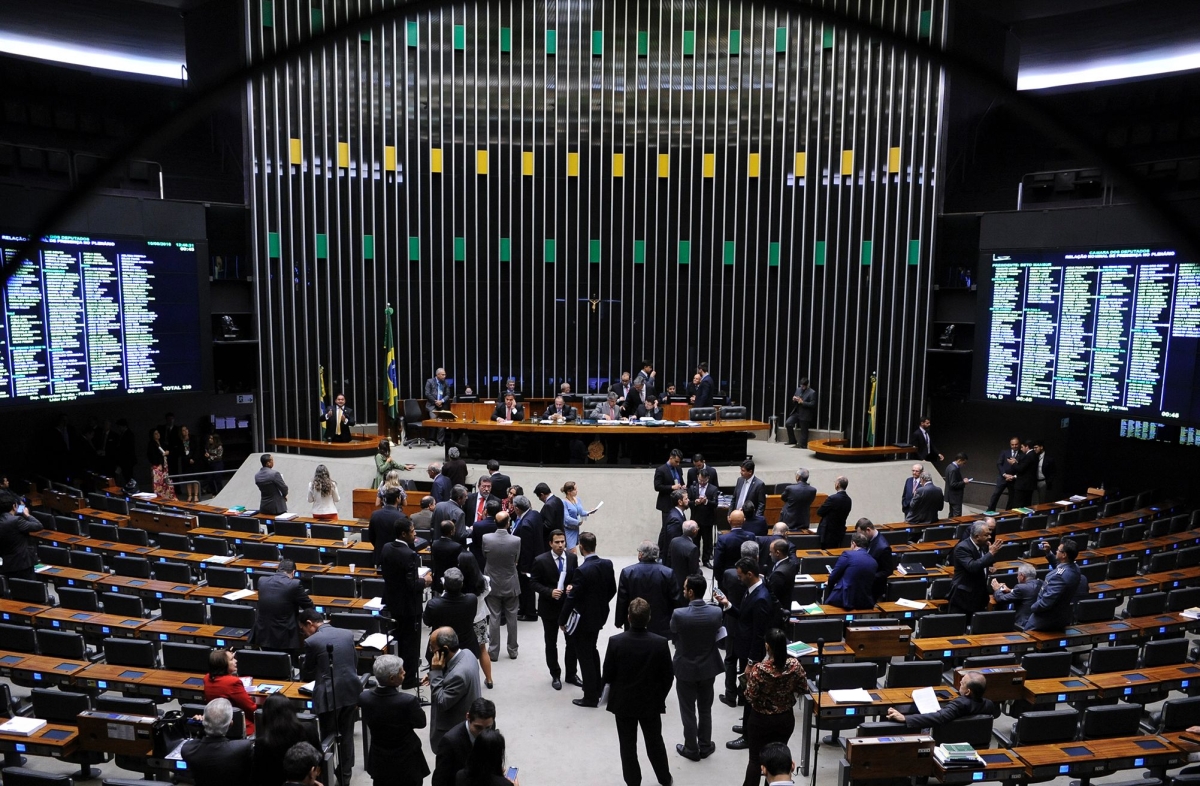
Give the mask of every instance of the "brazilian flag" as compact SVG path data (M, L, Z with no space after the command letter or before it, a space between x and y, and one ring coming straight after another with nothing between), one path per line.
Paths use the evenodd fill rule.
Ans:
M398 416L398 386L394 339L392 325L392 317L396 311L389 304L385 310L385 338L384 342L385 360L386 400L389 416L394 421Z
M877 397L877 377L875 373L871 373L868 400L867 415L866 444L871 447L875 447L876 421Z

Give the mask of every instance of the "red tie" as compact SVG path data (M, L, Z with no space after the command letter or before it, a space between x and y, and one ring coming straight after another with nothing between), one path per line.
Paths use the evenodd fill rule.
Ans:
M480 494L477 515L477 520L482 520L486 501L484 496Z

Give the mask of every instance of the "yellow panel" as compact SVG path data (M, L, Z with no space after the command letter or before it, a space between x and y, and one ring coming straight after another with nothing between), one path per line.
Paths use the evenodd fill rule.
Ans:
M337 166L340 168L348 168L350 157L349 147L348 143L342 142L337 142Z
M805 176L806 168L806 152L797 152L794 156L794 176L801 177Z
M842 160L841 175L852 175L854 171L854 152L851 150L844 150L842 154Z
M658 176L661 178L667 178L670 174L670 158L669 154L659 154L658 159Z
M750 153L748 160L748 177L752 178L756 178L760 176L760 154L756 153Z
M384 151L384 167L385 171L396 171L396 148L393 146L385 146Z
M703 153L702 173L704 178L711 178L715 177L715 153Z
M535 171L535 157L533 152L522 152L522 174L528 176L534 175Z
M613 154L612 164L613 176L616 177L624 177L625 171L625 156L621 153Z
M578 177L580 169L580 154L572 151L567 154L567 175L570 177Z
M443 169L443 151L439 148L431 148L430 155L430 171L433 173L442 173Z
M478 175L487 175L489 162L487 150L478 150L476 154L476 169Z
M301 140L296 138L292 138L289 145L290 163L297 165L302 163L302 149Z
M898 147L893 147L889 149L888 168L888 173L897 173L900 171L901 157L901 149Z

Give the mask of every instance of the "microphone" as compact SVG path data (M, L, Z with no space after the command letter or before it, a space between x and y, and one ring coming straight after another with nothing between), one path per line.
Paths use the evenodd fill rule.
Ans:
M326 650L328 655L332 657L334 649L334 645L331 643L326 645Z

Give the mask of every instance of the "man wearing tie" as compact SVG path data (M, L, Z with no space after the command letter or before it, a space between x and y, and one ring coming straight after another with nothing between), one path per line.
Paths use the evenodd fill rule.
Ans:
M438 368L435 373L435 377L428 379L424 386L424 395L426 402L426 408L429 419L434 419L434 411L444 409L450 398L450 390L446 380L447 375L444 368ZM438 429L436 436L437 445L443 444L445 437L445 429Z
M672 510L676 507L676 503L672 498L673 491L684 489L682 472L680 468L682 457L682 451L673 448L666 463L655 470L653 481L654 488L658 495L655 508L660 511L662 516L662 522L665 527Z
M902 490L902 512L906 518L909 513L913 497L920 485L920 478L924 471L923 464L918 463L911 466L911 477L905 481L905 484Z
M492 415L492 420L502 422L515 422L524 420L524 410L523 405L516 403L515 396L512 392L506 392L504 398L503 403L497 405Z
M709 407L713 405L714 383L708 371L708 366L707 362L703 362L697 365L697 372L700 377L696 382L696 389L695 393L692 397L692 406L698 408Z
M923 461L932 460L943 461L945 456L936 450L929 431L931 423L929 416L922 416L918 428L910 435L910 444L914 445L919 459Z
M559 394L554 400L553 404L547 408L543 416L543 419L554 421L572 422L576 420L577 414L574 407L566 404L563 395Z
M630 372L626 371L622 374L619 382L610 386L609 393L617 393L617 404L624 406L625 401L632 389Z
M734 494L734 510L743 510L748 502L753 503L755 507L755 516L764 516L767 493L763 481L755 476L755 462L751 459L747 459L740 465L740 476L735 485Z
M641 369L634 382L641 381L644 391L644 395L648 398L655 394L655 381L656 373L650 360L643 360L641 363Z
M670 622L671 637L675 644L673 663L676 679L676 691L683 728L684 742L675 746L678 754L693 761L699 761L713 753L711 710L714 698L714 679L724 672L723 659L716 645L723 632L723 614L720 608L704 601L706 582L702 575L694 574L687 577L684 587L685 606L673 612Z
M351 427L355 425L352 409L346 406L346 400L344 394L339 393L335 399L334 405L327 410L321 420L325 426L325 440L336 443L343 443L350 442L352 438Z
M719 489L711 476L713 471L707 466L698 471L696 481L688 487L688 495L691 506L691 517L698 524L701 542L701 556L704 567L711 568L713 551L715 518L719 496Z
M577 565L577 555L565 551L566 539L562 530L556 528L550 536L550 551L538 555L533 562L530 578L531 587L538 597L538 612L544 631L546 663L552 678L552 686L556 691L562 688L560 665L558 655L559 620L565 595L573 580ZM582 687L582 683L577 675L577 661L573 637L567 636L565 658L567 683Z
M785 422L788 434L788 445L797 445L795 429L799 425L800 431L799 448L807 447L810 429L815 420L816 410L816 393L809 385L809 381L806 377L801 379L792 399L795 406Z
M560 625L566 632L566 626L572 622L572 612L578 613L573 634L568 631L568 639L573 638L580 670L583 680L584 696L571 702L577 706L597 708L603 689L597 643L599 632L603 627L610 612L610 603L616 593L616 579L612 561L598 557L596 535L586 531L579 534L578 553L584 558L575 573L572 585L568 589L559 618Z
M959 452L954 460L947 465L945 476L946 481L945 500L949 505L949 517L954 518L962 515L962 510L965 486L973 480L963 476L962 469L968 459L967 454Z
M1001 496L1005 491L1009 491L1009 504L1012 505L1013 484L1016 478L1016 466L1022 455L1020 448L1020 438L1012 437L1009 442L1009 449L1001 453L997 462L998 476L993 494L988 504L988 511L996 511Z

